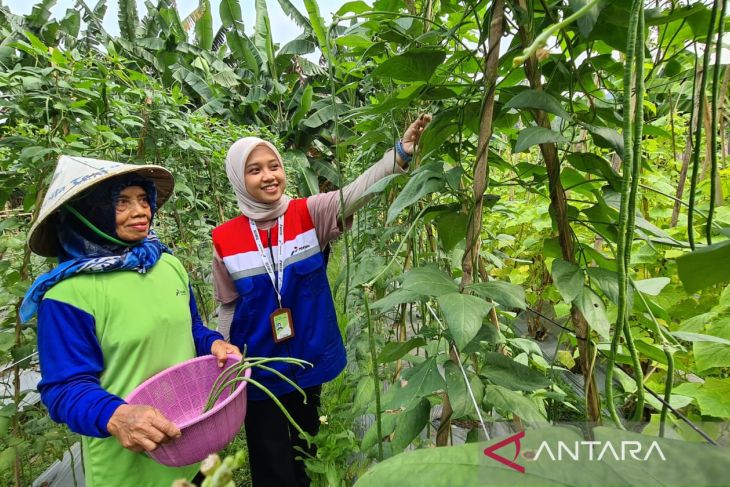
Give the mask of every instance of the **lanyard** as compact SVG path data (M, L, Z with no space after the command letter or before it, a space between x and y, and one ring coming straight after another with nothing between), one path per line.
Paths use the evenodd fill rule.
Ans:
M282 307L282 301L280 291L282 287L283 279L283 258L284 236L284 218L282 214L277 218L278 230L278 256L276 268L265 251L256 224L253 220L249 219L250 226L258 249L266 271L270 278L275 290L280 308Z

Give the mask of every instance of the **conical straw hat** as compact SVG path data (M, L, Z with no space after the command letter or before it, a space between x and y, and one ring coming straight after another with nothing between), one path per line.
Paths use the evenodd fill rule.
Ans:
M58 243L55 219L51 217L57 210L70 200L84 191L104 180L127 173L136 173L153 181L157 190L157 207L161 207L168 199L173 192L174 182L172 174L166 169L160 166L152 165L134 165L96 159L72 156L61 156L43 202L37 219L28 234L28 242L32 251L40 255L49 257L58 256Z

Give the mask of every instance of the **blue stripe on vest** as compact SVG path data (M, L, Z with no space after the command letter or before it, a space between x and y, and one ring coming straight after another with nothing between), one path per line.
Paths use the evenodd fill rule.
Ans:
M280 344L274 343L269 316L279 307L271 280L262 267L259 273L256 268L239 271L233 276L240 298L237 304L231 327L231 342L243 350L246 345L248 356L267 357L296 357L310 362L315 366L305 368L281 363L267 364L291 379L303 388L319 385L335 378L343 370L346 363L346 355L341 335L339 330L323 257L317 246L316 251L307 250L296 254L286 261L282 289L282 305L292 310L294 337ZM271 372L255 369L252 377L267 387L277 396L292 392L293 388ZM262 400L269 399L267 395L255 387L250 387L248 392L250 400ZM252 238L247 234L242 238Z

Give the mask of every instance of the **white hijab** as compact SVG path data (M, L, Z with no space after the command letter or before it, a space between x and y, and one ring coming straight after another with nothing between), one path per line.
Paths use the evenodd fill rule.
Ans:
M285 213L291 198L284 193L279 200L273 203L265 203L252 198L246 189L244 173L247 160L251 152L258 146L262 145L267 147L274 153L283 169L283 161L280 154L274 145L267 141L256 137L245 137L235 142L228 151L226 159L226 170L228 178L234 190L240 210L247 217L255 221L263 221L272 220Z

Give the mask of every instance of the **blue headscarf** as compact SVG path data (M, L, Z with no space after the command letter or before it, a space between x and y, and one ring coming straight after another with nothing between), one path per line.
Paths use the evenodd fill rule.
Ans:
M46 292L59 282L76 274L109 272L123 270L135 270L143 274L157 263L163 252L171 253L169 249L159 240L153 231L142 241L130 247L115 244L93 232L90 228L70 212L63 208L56 214L59 244L59 266L39 276L27 292L20 308L21 322L25 323L35 315ZM115 204L122 190L130 186L140 186L146 191L153 219L157 209L156 200L157 193L153 182L136 174L125 174L102 182L85 192L69 204L100 230L108 235L117 238Z

